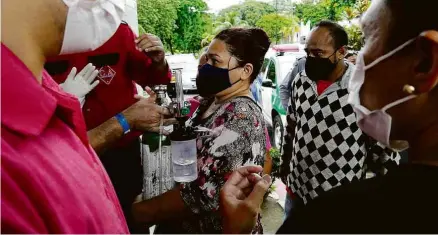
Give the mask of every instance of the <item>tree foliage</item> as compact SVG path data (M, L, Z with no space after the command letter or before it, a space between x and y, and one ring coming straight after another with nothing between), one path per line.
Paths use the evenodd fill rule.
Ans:
M326 18L326 19L334 21L338 21L342 19L342 15L345 9L346 8L354 6L356 0L323 0L318 4L321 4L325 10Z
M317 1L311 0L303 0L299 3L294 3L294 13L301 21L305 22L310 21L312 26L322 20L332 20L334 21L345 20L351 24L345 28L349 36L350 43L349 47L354 50L360 50L364 43L362 33L360 27L352 24L353 19L360 17L369 7L371 0L321 0Z
M279 150L275 148L271 148L269 151L269 155L272 159L272 170L271 174L274 179L281 179L281 174L280 170L281 162L281 154Z
M275 10L272 5L266 3L260 2L253 0L247 0L241 4L231 6L220 11L216 17L213 17L213 23L211 24L212 28L208 30L203 34L203 38L201 44L202 47L207 46L212 40L216 34L225 29L236 27L256 27L259 20L265 15L275 13Z
M265 15L257 22L256 26L262 28L268 35L273 42L279 43L281 39L287 36L289 36L293 34L294 27L293 26L297 24L293 19L292 17L288 17L274 13L272 14Z
M326 19L328 19L326 13L325 7L323 5L319 3L315 4L311 1L304 1L301 3L295 3L294 6L294 15L298 17L301 21L306 22L310 21L310 22L312 26L319 22L320 21Z
M272 0L272 5L277 13L282 14L286 14L290 15L294 12L293 11L294 6L292 0Z
M265 15L270 14L276 12L273 6L267 3L255 1L256 0L247 0L241 4L231 6L219 12L218 16L217 21L222 22L226 20L223 18L228 18L230 13L236 17L242 22L244 22L251 27L255 27L258 20L259 20Z
M345 28L349 37L349 48L353 50L358 51L362 48L364 44L364 40L362 31L360 27L356 25L352 25Z
M213 33L216 34L225 29L227 29L233 27L246 27L250 26L248 22L244 20L239 16L239 12L233 11L229 11L231 12L228 12L224 15L217 18L217 19L213 24Z
M301 20L305 22L310 21L312 26L322 20L327 20L338 21L344 18L345 9L351 8L355 5L357 0L321 0L317 1L309 0L304 0L299 3L293 4L294 11L293 11L296 16Z
M177 18L177 11L173 0L138 0L138 16L139 26L144 29L145 32L157 35L164 41L166 41L172 38L175 27L175 22Z
M357 0L357 1L354 7L356 16L359 17L363 15L369 7L371 3L371 0Z
M237 4L220 11L218 15L211 15L207 13L207 5L204 0L138 0L139 29L141 33L145 32L154 34L160 37L168 50L172 52L193 53L210 43L214 36L222 30L233 27L260 27L264 29L275 43L291 36L299 30L299 22L305 22L310 21L312 26L322 20L337 20L345 19L349 21L363 14L370 4L370 0L302 0L298 2L291 0L272 0L271 3L260 2L256 0L247 0L240 4Z
M202 0L180 0L177 9L177 18L175 23L176 27L175 31L173 33L173 40L175 47L182 51L186 52L190 52L194 53L200 49L201 47L202 36L206 29L208 21L206 21L206 17L204 12L207 10L207 4Z
M238 16L238 12L235 12L231 11L219 17L218 18L217 16L215 21L211 23L211 29L207 31L203 34L203 38L201 43L201 47L204 47L208 45L213 39L217 34L223 30L228 29L234 27L249 27L249 24Z
M201 48L202 35L211 28L211 21L210 16L206 13L207 7L206 3L202 0L138 0L138 15L140 32L144 33L145 32L154 34L160 37L168 50L172 52L195 52Z
M343 19L347 20L350 24L351 22L351 21L357 17L357 15L354 8L350 7L346 7L343 12L343 16L342 14Z

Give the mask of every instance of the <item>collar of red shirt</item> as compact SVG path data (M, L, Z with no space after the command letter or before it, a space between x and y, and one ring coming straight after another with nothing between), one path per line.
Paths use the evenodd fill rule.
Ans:
M2 101L1 110L2 117L1 121L2 125L13 131L25 136L38 136L46 127L55 114L72 128L72 129L85 145L89 145L84 122L78 100L74 97L62 91L46 71L43 72L42 85L39 84L34 76L21 60L11 51L5 45L1 44L1 59L2 69L1 74L2 78L1 91L1 97Z

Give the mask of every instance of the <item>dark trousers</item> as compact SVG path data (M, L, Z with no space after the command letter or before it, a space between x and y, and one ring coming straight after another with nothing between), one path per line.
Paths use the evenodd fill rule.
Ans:
M126 146L109 149L104 153L99 156L111 180L114 187L122 208L129 228L131 233L135 233L135 226L132 215L131 210L132 205L137 195L138 195L142 192L143 182L143 170L141 162L140 147L140 142L138 139Z

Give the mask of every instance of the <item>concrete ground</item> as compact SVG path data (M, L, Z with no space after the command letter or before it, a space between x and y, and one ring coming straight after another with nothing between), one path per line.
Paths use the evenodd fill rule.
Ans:
M264 231L264 234L275 234L276 232L282 224L283 222L284 209L278 204L276 200L270 197L268 197L262 206L262 223Z
M262 206L262 223L264 230L264 234L275 234L279 227L282 225L284 217L284 204L286 193L284 184L279 180L274 181L275 191L269 195L265 201Z

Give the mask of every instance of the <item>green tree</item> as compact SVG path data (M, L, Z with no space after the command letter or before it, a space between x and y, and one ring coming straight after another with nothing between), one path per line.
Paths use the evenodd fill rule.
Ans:
M316 1L308 0L304 0L299 3L293 4L294 14L301 20L305 22L310 21L313 26L318 22L322 20L327 20L338 21L345 17L345 10L351 8L355 6L357 0L322 0Z
M352 25L345 28L349 37L349 48L353 50L358 51L362 48L364 44L364 40L362 31L360 27L356 25Z
M204 12L208 9L206 3L202 0L179 0L177 7L177 18L175 22L176 27L173 33L172 41L174 45L179 51L195 53L197 51L201 48L201 42L204 34L208 28L207 23L209 23L208 18L209 16Z
M293 12L293 8L294 6L292 0L273 0L272 2L272 6L273 6L277 13L284 14L290 14Z
M342 13L344 12L345 8L352 7L356 2L356 0L324 0L319 4L321 4L325 7L326 11L326 15L327 19L334 21L338 21L342 19Z
M173 31L174 31L176 26L175 22L177 18L177 11L173 0L138 0L138 14L139 28L143 31L149 33L154 34L160 37L167 48L173 51L172 44Z
M229 10L222 12L216 17L214 21L211 25L212 26L211 30L203 34L203 38L201 44L202 47L208 46L213 39L220 31L234 27L250 27L250 24L241 18L240 13L237 11L227 11ZM234 9L234 6L230 7Z
M261 28L267 33L271 40L275 42L275 43L279 43L281 39L282 39L293 34L297 24L292 17L288 17L273 13L274 14L269 14L264 16L258 21L256 25Z
M319 2L317 3L313 3L313 1L302 1L304 2L294 4L294 15L298 17L302 22L305 22L310 21L310 22L312 26L322 20L328 19L325 6Z
M216 34L225 29L227 29L233 27L248 27L249 23L239 17L238 12L227 12L225 16L218 18L219 20L213 23L213 33Z
M355 11L355 14L359 17L363 15L363 13L365 13L369 7L371 3L371 1L369 0L357 0L357 1L354 7Z
M262 19L262 16L276 12L275 8L271 5L267 3L255 1L256 0L247 0L241 4L231 6L219 12L217 20L221 22L225 22L223 18L227 18L229 13L233 13L240 21L245 22L251 27L255 27L258 20Z
M351 7L346 7L344 10L343 15L343 19L349 21L347 22L351 23L351 21L357 17L357 15L355 9Z

